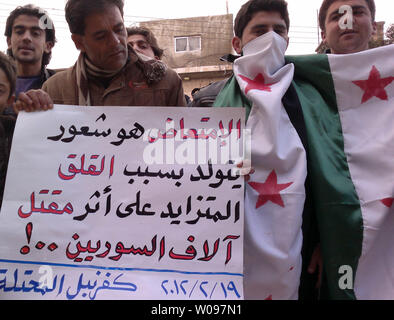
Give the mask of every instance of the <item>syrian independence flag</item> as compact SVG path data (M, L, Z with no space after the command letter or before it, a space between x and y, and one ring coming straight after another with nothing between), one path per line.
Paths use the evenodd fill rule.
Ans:
M333 299L394 299L394 104L394 66L392 62L394 55L394 44L354 54L342 55L319 55L288 57L286 62L295 64L294 83L301 103L308 133L309 152L308 157L308 174L311 178L312 190L319 227L320 237L329 297Z
M305 182L307 170L305 149L282 103L282 99L293 80L294 66L290 64L286 65L284 55L287 45L283 38L271 32L248 43L244 49L244 56L236 60L234 64L235 78L228 82L215 102L215 106L245 106L250 112L246 127L251 132L251 162L255 172L246 186L245 211L244 270L244 293L246 299L280 300L287 299L297 299L302 265L301 253L302 241L302 217L305 199Z
M297 297L296 289L299 283L302 207L304 199L305 165L305 152L293 127L280 101L290 84L295 69L293 83L301 105L307 133L307 168L311 186L306 192L313 197L314 210L317 217L324 267L322 297L330 299L394 299L394 177L394 65L387 60L394 55L394 45L374 49L355 54L341 55L315 55L286 57L287 64L283 65L283 44L278 37L269 33L250 42L245 48L244 56L236 61L234 67L235 78L228 82L216 100L215 106L243 106L251 110L247 126L252 132L252 165L256 170L246 188L245 219L245 298L250 299L288 299Z

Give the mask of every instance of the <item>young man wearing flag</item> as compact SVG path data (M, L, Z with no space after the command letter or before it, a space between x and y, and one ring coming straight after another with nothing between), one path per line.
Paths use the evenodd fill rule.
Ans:
M324 0L320 8L319 19L323 40L333 55L312 57L309 61L303 58L289 57L288 61L296 64L295 85L303 107L310 146L308 173L311 178L317 205L318 220L325 266L322 297L334 299L394 299L394 287L391 272L394 262L384 242L390 243L394 240L393 233L394 223L391 218L393 203L392 192L393 188L392 141L393 137L391 125L383 120L392 118L393 103L390 97L390 86L393 81L393 68L387 67L384 57L393 55L393 46L369 51L369 43L376 30L375 14L376 8L373 0ZM381 170L390 173L382 181L377 176ZM383 100L387 106L384 110L379 108ZM360 100L360 90L364 92ZM372 116L376 112L380 116Z
M275 32L268 32L244 44L242 49L243 55L234 62L234 78L227 82L215 101L215 106L244 106L249 114L247 127L252 133L252 164L256 172L246 187L245 214L245 298L286 299L295 298L301 266L300 251L302 241L300 229L305 198L304 185L307 167L311 187L308 192L312 197L317 220L324 264L321 299L394 299L394 258L390 244L394 242L394 133L392 122L394 115L394 65L387 63L386 57L394 55L394 45L354 53L325 55L291 56L283 57L288 42ZM297 101L301 104L306 130L307 143L300 143L305 135L300 134L289 107ZM295 88L293 99L286 100L286 93ZM305 146L309 152L306 157Z
M312 189L319 230L324 267L322 297L329 299L375 299L394 300L394 258L390 244L394 242L394 137L392 122L394 115L394 65L387 63L387 58L394 55L394 45L368 50L368 43L376 29L374 20L375 12L374 2L369 0L323 1L320 13L320 23L325 41L333 54L287 57L287 62L295 65L294 85L302 107L307 131L309 151L308 156L308 175L311 180Z
M328 48L327 53L338 54L347 54L359 52L369 49L369 43L372 37L376 32L376 24L375 20L376 8L374 0L324 0L319 11L319 24L323 41ZM317 251L313 255L310 267L312 273L316 266L315 259L321 259L320 245L317 245ZM319 281L321 282L321 275Z
M306 270L306 264L302 265L303 226L309 228L311 214L305 203L306 163L306 137L301 108L294 89L291 84L294 69L292 65L285 66L284 54L288 45L288 32L290 23L286 2L282 0L252 0L244 4L236 16L234 29L235 33L232 43L236 52L241 55L234 63L234 76L227 81L214 102L214 107L245 107L248 119L247 126L252 135L251 147L252 162L255 172L246 186L245 207L245 234L244 257L245 279L245 299L297 299L299 295L301 272ZM307 251L304 245L304 261L310 261L312 246ZM277 73L283 66L285 71ZM312 242L308 237L308 245Z

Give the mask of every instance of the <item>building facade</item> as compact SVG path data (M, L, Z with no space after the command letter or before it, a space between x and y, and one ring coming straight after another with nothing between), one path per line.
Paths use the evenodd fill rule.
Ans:
M193 89L203 87L213 82L228 78L232 73L232 64L228 62L219 60L221 57L233 52L231 41L233 37L233 14L224 15L199 17L177 19L172 19L148 21L139 23L140 27L145 27L151 30L157 39L160 47L164 50L163 61L178 73L182 79L185 93L191 97L191 93Z

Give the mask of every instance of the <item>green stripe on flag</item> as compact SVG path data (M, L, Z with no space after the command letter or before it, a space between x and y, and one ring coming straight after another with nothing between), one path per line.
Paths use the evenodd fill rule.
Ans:
M246 110L246 122L248 118L252 108L252 104L243 94L235 77L233 75L227 82L223 88L218 95L214 103L213 107L244 107Z
M311 180L313 197L319 228L324 266L328 289L328 299L356 299L353 289L341 289L339 284L344 275L339 273L341 266L350 266L353 271L353 285L355 278L358 262L362 252L363 230L363 219L359 199L352 181L344 149L344 143L340 118L338 111L333 80L331 76L329 63L327 55L312 55L308 56L286 56L287 62L295 64L294 84L302 106L307 130L309 150L308 159L308 174Z

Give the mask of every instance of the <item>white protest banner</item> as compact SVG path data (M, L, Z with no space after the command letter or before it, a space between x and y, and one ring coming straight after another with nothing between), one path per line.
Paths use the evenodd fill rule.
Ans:
M235 164L243 157L244 111L236 108L220 109L95 107L57 106L51 111L20 114L17 122L9 164L3 205L0 215L0 299L230 299L243 299L243 178L234 172Z

